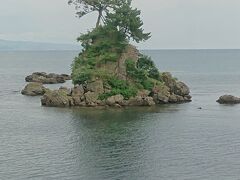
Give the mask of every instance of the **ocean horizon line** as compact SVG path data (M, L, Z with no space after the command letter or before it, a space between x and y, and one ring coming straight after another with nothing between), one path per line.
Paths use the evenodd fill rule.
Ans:
M231 51L236 50L240 50L240 47L239 49L235 48L234 49L226 48L221 48L223 49L218 48L214 49L215 48L211 48L207 49L209 48L203 49L205 48L194 49L188 48L190 49L147 49L143 48L145 49L139 49L139 51L219 51L226 50L224 51L229 50ZM81 51L81 49L77 50L79 49L38 49L40 50L35 49L31 50L33 49L12 49L14 50L8 49L0 49L0 52L43 52L60 51Z

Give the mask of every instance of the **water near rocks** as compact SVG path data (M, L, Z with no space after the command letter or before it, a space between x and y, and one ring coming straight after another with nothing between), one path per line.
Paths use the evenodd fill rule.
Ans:
M40 71L70 74L70 65L73 58L78 52L63 51L59 52L0 52L0 145L0 179L82 179L86 180L139 179L219 179L238 179L240 175L240 105L220 105L216 103L217 98L224 94L240 95L240 50L201 50L167 51L143 51L151 56L162 71L170 71L179 79L187 83L191 88L193 99L191 103L149 107L103 110L99 109L79 108L70 109L64 108L51 108L41 107L39 97L29 97L23 96L19 93L25 84L24 80L25 76L36 71ZM46 85L50 88L56 88L62 85ZM72 83L67 82L67 86Z

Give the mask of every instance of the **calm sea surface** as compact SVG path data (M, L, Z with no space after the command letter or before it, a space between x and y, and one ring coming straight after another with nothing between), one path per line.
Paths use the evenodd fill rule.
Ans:
M70 73L70 65L77 52L0 52L0 179L7 180L43 179L84 180L148 180L203 180L207 179L216 180L240 179L240 105L228 106L220 105L215 102L219 96L228 93L235 95L240 95L240 50L190 50L186 51L143 51L151 56L162 71L170 71L179 79L190 85L193 102L187 104L169 105L154 107L100 110L87 108L77 109L51 108L41 107L39 97L30 97L22 96L19 91L25 86L24 77L35 71L42 71L60 73ZM56 88L60 85L51 85L50 88ZM202 106L202 110L197 109Z

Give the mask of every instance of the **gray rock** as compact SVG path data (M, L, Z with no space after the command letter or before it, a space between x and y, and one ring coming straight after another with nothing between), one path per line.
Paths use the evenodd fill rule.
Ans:
M97 100L97 105L100 106L106 106L106 101L104 100L100 101L102 100Z
M47 78L54 78L58 77L58 75L54 73L50 73L45 76ZM35 74L35 73L34 72L34 74Z
M151 94L152 94L154 101L157 104L165 104L169 102L170 91L169 87L168 87L165 85L157 85L159 86L155 86L153 89Z
M171 96L170 94L169 101L171 103L177 103L178 101L177 95L173 94Z
M171 94L171 96L169 95L170 96L166 96L166 93L162 95L160 93L158 100L159 98L159 102L163 102L166 103L167 99L167 97L169 98L168 101L170 103L176 103L189 102L191 101L190 90L188 86L184 83L180 81L178 81L174 78L172 77L171 73L167 72L163 72L161 78L164 83L169 89L169 94Z
M73 102L73 100L71 96L69 96L65 90L60 89L60 90L49 91L45 93L43 97L41 98L41 102L43 106L56 107L69 107L74 105Z
M47 77L47 73L45 72L34 72L33 75L40 76Z
M61 76L66 80L71 80L71 76L67 74L63 74L59 75Z
M161 77L166 86L168 86L170 88L170 92L175 94L178 95L182 96L189 95L190 93L189 87L184 83L180 81L178 81L174 78L172 77L171 73L167 72L163 72Z
M115 104L114 107L119 108L123 107L119 104Z
M181 103L188 102L188 100L187 100L182 96L174 94L172 94L169 98L169 103Z
M148 94L152 93L148 90L140 90L142 91L138 91L137 96L146 97L150 95Z
M174 88L174 92L176 95L185 96L190 94L190 92L189 88L185 83L181 82L177 82Z
M223 104L239 104L240 102L240 98L230 95L224 95L220 97L217 101L218 103Z
M62 86L58 89L61 90L62 90L66 92L67 94L67 95L71 96L71 90L72 92L71 88L66 87Z
M73 89L72 87L72 91L71 95L73 99L75 107L76 106L83 106L84 104L86 105L85 101L83 100L85 99L84 96L84 90L82 85L76 85Z
M192 101L191 98L193 98L189 95L185 95L187 96L184 96L184 101L187 102L191 102Z
M116 96L112 96L108 98L107 97L106 103L107 105L112 106L116 104L123 104L124 98L122 95L114 95Z
M83 96L84 94L84 89L82 85L75 85L73 89L72 87L72 96Z
M98 93L88 91L88 92L84 94L85 98L85 101L87 105L89 105L93 106L94 103L94 106L97 102L98 98Z
M97 80L89 83L87 83L86 88L87 92L88 91L94 92L100 94L104 93L104 89L103 82L102 80Z
M52 84L63 83L67 81L65 80L69 80L72 78L68 75L64 74L60 75L53 73L48 74L44 72L34 72L33 74L28 76L25 78L26 82L37 82L45 84Z
M143 105L146 106L151 106L155 105L155 103L153 99L154 98L147 96L149 97L144 98L143 101Z
M32 82L34 83L31 83L27 84L21 92L23 95L32 96L37 96L42 95L47 91L47 87L46 89L41 83Z
M26 83L27 82L37 82L41 83L42 79L46 78L44 76L40 76L33 74L28 76L25 78ZM38 78L42 77L41 80Z
M176 79L173 78L171 74L172 73L167 72L163 72L161 76L162 81L164 82L166 86L170 88L170 92L174 92L175 87L177 82L176 83Z
M147 97L135 96L137 97L133 97L129 99L128 105L131 106L151 106L155 105L155 103L152 97Z

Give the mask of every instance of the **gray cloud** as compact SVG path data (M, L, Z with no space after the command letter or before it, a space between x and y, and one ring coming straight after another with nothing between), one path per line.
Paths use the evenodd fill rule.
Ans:
M149 48L153 49L166 48L228 48L240 48L240 36L237 35L240 31L240 27L238 18L240 17L240 0L150 0L134 0L134 5L142 10L142 14L145 30L152 32L152 38L148 41L137 45L142 48ZM89 16L82 19L75 18L73 7L67 5L67 0L43 0L39 1L31 0L8 0L1 2L0 10L0 20L1 24L0 33L0 38L15 40L27 40L36 41L59 42L69 43L74 42L77 36L91 27L95 22L95 16Z

